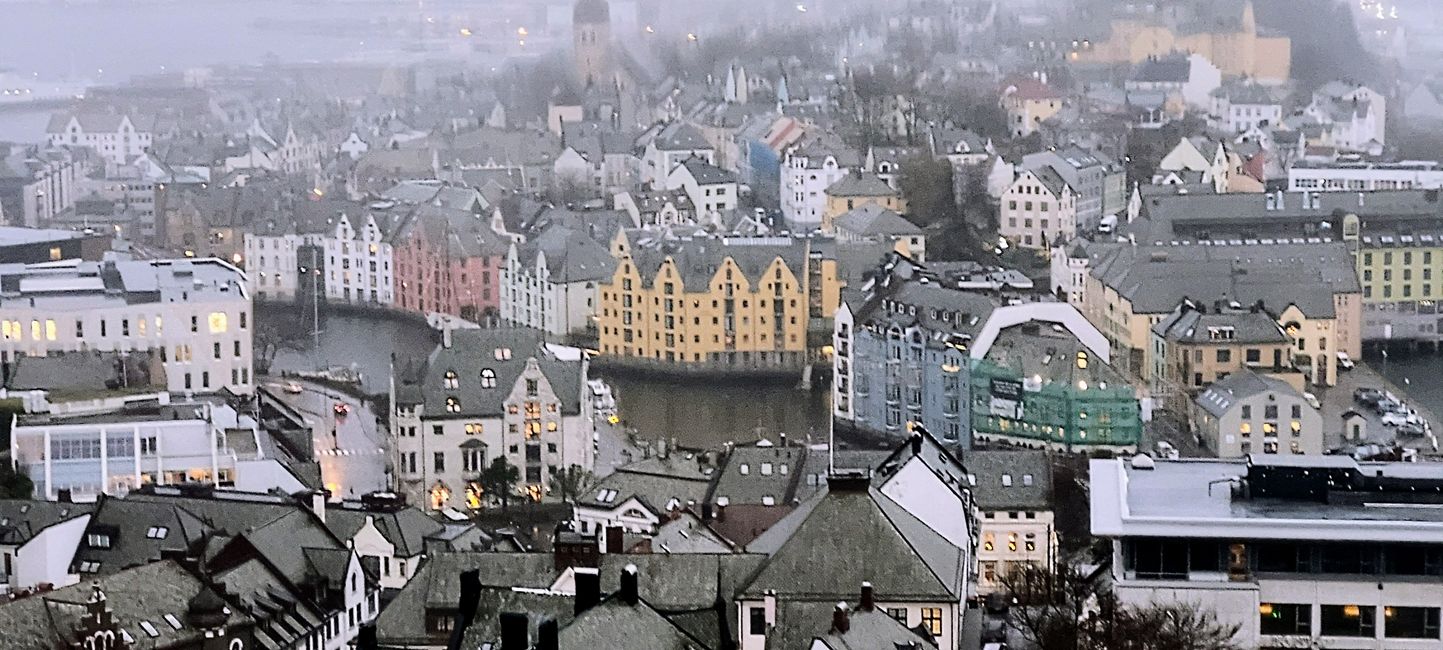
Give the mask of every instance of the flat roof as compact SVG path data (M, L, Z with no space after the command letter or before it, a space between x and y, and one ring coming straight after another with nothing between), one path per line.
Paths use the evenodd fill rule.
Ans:
M212 258L167 260L67 261L31 264L0 264L0 310L9 307L77 311L141 304L225 300L248 300L244 272L222 260Z
M1368 494L1351 493L1331 503L1302 500L1233 496L1233 485L1247 478L1249 459L1225 460L1207 459L1153 460L1153 469L1138 469L1130 459L1103 459L1090 462L1092 534L1107 537L1148 537L1323 540L1393 542L1437 542L1443 539L1443 497L1428 503L1393 501L1385 493L1370 501ZM1274 467L1317 467L1321 472L1355 465L1361 473L1396 479L1443 481L1443 464L1355 462L1344 456L1254 456L1256 464Z

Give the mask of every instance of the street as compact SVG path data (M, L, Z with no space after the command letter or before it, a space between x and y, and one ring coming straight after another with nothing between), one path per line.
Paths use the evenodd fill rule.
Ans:
M313 440L316 458L320 465L323 482L334 498L356 498L368 492L389 489L387 477L387 442L385 432L378 430L376 417L370 405L340 392L302 380L294 380L303 390L298 394L284 391L287 381L269 381L266 385L285 402L304 414L314 433ZM338 416L334 408L337 403L345 404L350 412Z

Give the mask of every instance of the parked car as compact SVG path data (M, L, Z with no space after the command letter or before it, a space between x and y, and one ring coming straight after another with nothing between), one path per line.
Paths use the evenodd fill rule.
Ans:
M1303 398L1313 409L1321 409L1321 405L1316 395L1310 392L1303 392Z
M1389 411L1382 416L1382 423L1386 426L1392 426L1396 427L1405 424L1412 423L1422 425L1422 420L1416 414L1405 410Z
M1354 368L1356 364L1355 363L1346 352L1339 351L1337 354L1337 363L1339 370L1350 370Z
M303 392L303 387L299 383L292 381L285 383L283 388L285 393L292 394L298 394Z
M1364 387L1355 390L1353 396L1354 402L1370 407L1374 406L1378 401L1384 397L1384 392L1380 389Z
M1426 424L1419 422L1405 422L1397 427L1395 432L1398 436L1415 438L1425 436L1428 431Z

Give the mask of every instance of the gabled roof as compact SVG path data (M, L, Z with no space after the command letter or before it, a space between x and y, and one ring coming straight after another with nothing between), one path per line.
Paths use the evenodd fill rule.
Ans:
M653 142L657 149L665 151L678 151L708 149L713 149L700 130L689 124L682 122L673 122L662 129L657 135Z
M77 504L25 499L2 499L0 503L0 544L20 546L27 543L47 528L92 513L93 507L88 504Z
M424 395L424 412L439 417L499 416L505 412L505 401L533 359L558 398L562 415L579 414L583 365L581 361L563 361L548 352L543 345L543 337L539 331L519 328L458 329L452 333L453 346L437 345L428 359ZM488 371L495 376L495 387L482 387L482 373ZM453 397L459 401L459 412L447 411L447 399ZM455 372L457 388L445 388L447 373Z
M748 598L760 598L766 591L774 591L782 599L842 599L855 592L862 581L868 581L890 601L955 601L963 597L965 568L962 564L964 553L874 487L841 489L835 485L800 507L752 543L748 549L776 549L743 591Z
M826 188L825 193L831 197L894 197L901 194L877 175L869 172L853 171Z
M405 507L389 511L371 510L355 507L354 501L343 504L327 506L325 525L341 540L351 540L365 524L367 518L371 518L374 524L383 537L394 545L397 557L413 557L423 554L426 537L444 531L444 525L429 517L416 507Z
M923 234L923 230L897 213L877 204L869 202L840 215L833 221L836 230L849 232L861 237L876 236L906 236Z
M711 185L737 182L737 176L731 172L711 164L702 159L695 157L690 157L681 164L699 185Z
M1200 407L1215 417L1222 417L1236 404L1252 396L1269 391L1293 396L1301 397L1293 387L1283 380L1259 374L1245 368L1233 373L1214 383L1194 400Z
M634 605L628 604L618 595L613 595L575 617L559 634L559 646L565 648L627 648L631 650L701 650L706 647L702 642L678 626L659 612L643 598Z
M1045 450L975 450L967 453L965 458L972 494L977 507L984 511L1023 510L1040 510L1051 509L1053 504L1051 459Z
M1132 81L1144 83L1186 83L1190 78L1191 66L1187 55L1174 55L1163 57L1152 57L1139 64L1132 77Z
M535 264L538 255L543 257L552 283L592 282L608 279L614 274L617 262L605 245L579 231L564 225L557 224L547 228L539 234L518 247L518 257L524 265L531 266Z

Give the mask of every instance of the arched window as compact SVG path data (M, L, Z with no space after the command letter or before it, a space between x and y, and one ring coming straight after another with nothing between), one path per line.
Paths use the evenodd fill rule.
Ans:
M448 413L459 413L461 409L461 405L458 398L449 395L446 399L445 408Z
M457 373L453 370L448 370L445 372L443 384L445 389L454 389L458 388L459 380Z
M480 380L482 388L494 388L496 385L496 375L493 369L487 368L481 371Z

